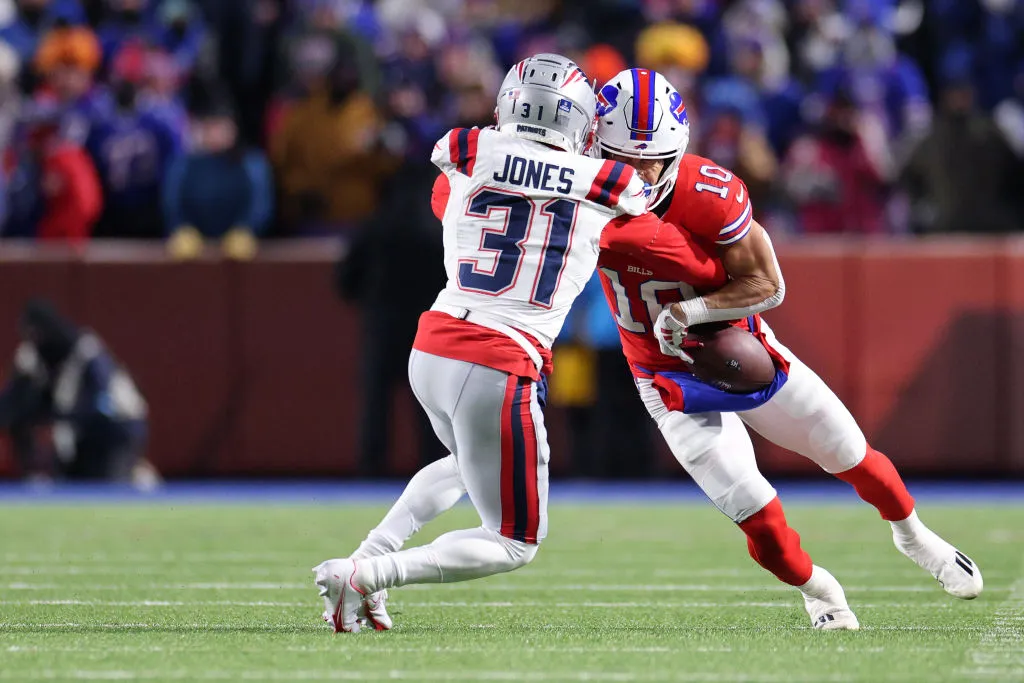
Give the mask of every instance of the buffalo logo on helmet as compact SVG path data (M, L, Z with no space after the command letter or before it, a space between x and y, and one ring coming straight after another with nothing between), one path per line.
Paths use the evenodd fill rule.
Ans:
M673 91L669 98L670 112L675 119L681 124L688 124L688 120L686 112L686 108L681 96L677 91Z
M597 96L597 116L603 117L613 110L617 106L618 88L611 84L606 84L599 92Z

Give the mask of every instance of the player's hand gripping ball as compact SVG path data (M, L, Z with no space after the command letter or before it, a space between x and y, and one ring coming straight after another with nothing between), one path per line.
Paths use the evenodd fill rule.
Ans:
M666 306L659 315L655 324L655 332L657 336L661 352L666 355L678 357L691 365L694 361L686 350L689 345L686 344L687 326L673 315L670 306Z

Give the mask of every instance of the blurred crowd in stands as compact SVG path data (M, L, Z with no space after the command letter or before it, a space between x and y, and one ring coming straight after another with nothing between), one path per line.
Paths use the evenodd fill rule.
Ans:
M659 69L684 93L692 126L690 151L710 157L745 178L763 222L776 233L1009 232L1022 226L1021 160L1024 155L1024 4L1015 0L0 0L0 237L79 240L90 237L165 238L173 255L188 258L212 238L234 259L252 256L258 236L355 235L387 203L420 184L409 175L432 173L427 162L434 141L450 127L491 123L496 90L508 66L532 52L551 51L570 55L599 83L630 65Z
M404 390L404 362L420 315L444 283L440 231L428 203L435 170L428 161L434 142L450 127L491 124L497 88L510 65L533 52L558 52L574 58L599 84L632 65L660 70L683 93L692 126L690 148L745 178L760 221L775 234L1007 233L1024 227L1024 0L0 0L0 237L74 241L96 237L164 240L172 257L186 260L213 243L230 259L252 258L262 237L335 236L347 241L349 257L338 264L336 287L342 297L363 307L365 404L360 433L363 473L379 475L389 439L392 393ZM621 358L616 328L595 281L578 301L560 339L551 400L569 409L578 473L595 476L618 473L624 452L650 457L649 422ZM439 448L424 418L421 459L430 461ZM650 473L650 459L627 463L634 477Z

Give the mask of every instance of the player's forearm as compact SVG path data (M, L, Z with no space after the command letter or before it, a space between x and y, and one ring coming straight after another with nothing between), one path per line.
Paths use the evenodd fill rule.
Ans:
M729 282L718 290L702 297L681 302L677 310L673 310L672 315L688 326L705 323L740 319L769 310L781 304L785 295L785 284L769 237L760 225L754 223L747 238L735 245L729 246L722 254L723 264L730 276Z
M685 301L674 305L672 315L689 327L705 323L735 320L761 313L776 307L783 302L785 294L785 285L780 275L777 281L762 276L747 276L732 280L719 290L705 296Z

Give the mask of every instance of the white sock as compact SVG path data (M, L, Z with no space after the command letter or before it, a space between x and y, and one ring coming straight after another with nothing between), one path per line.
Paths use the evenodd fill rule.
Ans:
M811 578L804 584L797 587L804 595L817 599L831 601L835 595L837 586L842 593L841 586L835 578L826 570L814 564L812 571Z
M915 508L907 518L903 520L890 522L895 537L903 539L912 539L922 532L928 529L919 519Z
M527 564L535 556L538 546L506 538L492 530L480 527L473 529L459 530L443 534L430 544L358 561L355 583L368 592L415 583L435 583L464 581L510 571Z
M465 492L455 456L451 454L422 468L410 480L402 494L377 527L370 531L367 537L350 557L357 560L397 551L424 525L455 505Z

